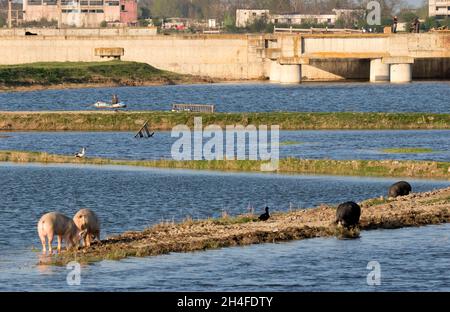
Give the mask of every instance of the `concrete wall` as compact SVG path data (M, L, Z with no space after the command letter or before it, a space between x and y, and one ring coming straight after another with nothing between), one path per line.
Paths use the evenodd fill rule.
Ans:
M70 61L100 61L101 57L95 56L95 48L119 47L124 48L124 55L121 60L144 62L161 69L182 73L207 76L225 79L260 79L264 77L264 66L263 51L259 45L265 41L258 36L253 38L245 35L229 36L129 36L117 36L111 39L106 36L96 36L82 37L68 35L64 37L60 36L47 37L43 36L16 36L0 38L2 49L0 49L0 58L1 64L16 64L47 61L55 61L59 62Z
M272 44L275 39L271 38L271 51L267 55L273 59L273 55L283 63L305 62L307 64L302 66L302 80L309 80L368 79L370 71L370 59L387 56L396 57L412 57L416 60L412 70L414 79L450 79L450 33L437 33L414 34L396 34L392 35L378 34L355 35L349 34L319 34L315 35L281 34L276 36L276 44Z
M362 35L302 35L302 54L327 53L387 53L393 56L432 57L450 57L450 33L445 32L441 33L405 34L396 34L388 35L382 34ZM283 40L287 40L287 36L285 35Z
M291 58L294 65L296 59L317 55L302 65L302 80L369 79L369 64L372 54L385 54L415 57L417 61L413 68L413 78L449 78L450 34L446 34L372 35L203 35L168 36L155 35L157 29L137 28L116 29L49 29L29 30L40 34L36 36L24 36L25 29L0 29L0 64L11 64L52 61L101 61L100 57L95 55L95 48L124 48L123 60L144 62L159 68L176 72L233 80L248 79L263 79L269 77L270 61L267 57L269 49L274 50L278 56L274 60L280 57Z
M420 79L437 79L435 78L444 79L450 79L450 58L432 58L434 59L426 58L416 58L414 62L412 70L413 74L413 78Z
M317 36L311 35L313 36L302 36L303 49L302 54L325 53L377 53L375 52L385 53L389 50L388 43L389 43L385 36L375 36L371 37L357 36L323 36L317 35Z
M157 27L129 28L67 28L58 29L54 28L36 28L28 27L26 28L14 28L10 29L6 28L0 29L0 44L4 44L3 40L9 39L13 39L16 37L20 37L25 36L26 31L36 34L46 38L40 38L50 41L57 37L65 38L66 37L79 37L78 40L86 40L86 37L105 37L110 40L112 36L153 36L157 35Z

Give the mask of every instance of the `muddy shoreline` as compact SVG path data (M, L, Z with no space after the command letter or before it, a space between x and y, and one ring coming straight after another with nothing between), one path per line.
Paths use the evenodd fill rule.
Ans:
M118 83L114 82L102 83L69 83L52 85L10 86L0 84L0 93L13 92L27 92L47 90L79 89L98 88L130 87L162 86L169 85L179 85L202 84L209 84L227 82L229 82L225 80L221 80L204 77L195 77L182 81L153 81L133 83Z
M64 265L73 260L83 263L89 263L105 260L118 260L129 257L140 257L153 256L175 252L186 252L263 243L271 243L320 237L332 237L338 235L339 231L333 223L335 216L335 206L322 205L316 208L302 209L286 212L273 213L271 218L266 222L258 221L256 215L244 215L233 217L226 216L219 219L211 219L195 221L189 220L179 223L162 223L142 231L128 232L105 239L100 242L96 242L88 248L81 248L76 251L64 251L58 255L40 257L40 264ZM450 187L422 193L415 193L392 200L381 198L371 199L361 202L362 212L360 225L361 235L365 235L362 231L380 229L392 229L446 223L450 221Z
M9 65L0 65L0 91L8 92L19 91L33 91L45 89L87 88L121 86L135 86L179 84L210 83L216 81L209 77L197 75L181 74L176 73L159 69L145 63L122 61L109 61L105 62L42 62L25 64Z

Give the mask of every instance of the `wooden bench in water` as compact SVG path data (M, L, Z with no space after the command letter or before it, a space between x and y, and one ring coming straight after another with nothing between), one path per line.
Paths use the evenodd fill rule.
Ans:
M172 111L186 111L190 112L209 113L214 113L215 107L215 105L201 104L173 104L172 107Z

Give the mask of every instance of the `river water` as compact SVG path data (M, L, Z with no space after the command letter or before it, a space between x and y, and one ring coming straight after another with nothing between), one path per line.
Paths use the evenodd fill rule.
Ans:
M315 112L341 112L345 111L368 112L423 112L446 113L450 112L450 82L415 82L408 84L389 84L347 83L308 83L292 85L285 85L265 83L214 84L202 85L179 85L138 87L98 88L55 90L47 90L27 92L8 92L0 93L0 110L20 111L41 110L93 110L92 104L100 100L109 101L113 93L118 94L119 98L128 105L128 110L170 110L172 103L205 104L214 104L218 112L255 112L284 111Z
M379 131L375 130L363 131L348 131L323 130L319 131L280 131L280 157L296 157L312 159L330 158L335 159L386 159L450 161L450 130L423 130ZM0 138L0 150L19 150L38 151L66 155L72 155L82 147L87 147L87 157L101 157L117 159L131 159L135 160L156 159L172 159L171 148L178 137L171 137L171 132L162 131L157 133L150 139L134 139L134 133L128 132L4 132ZM393 154L383 150L387 148L430 148L430 152L414 154ZM247 140L247 156L252 155ZM205 138L204 143L209 140Z
M324 203L335 204L349 200L357 201L386 194L388 186L398 179L265 174L259 173L225 173L202 171L145 169L124 167L14 164L0 163L0 290L17 291L154 290L296 291L311 290L375 291L450 290L450 249L448 224L406 229L366 231L357 240L339 240L332 238L322 238L276 244L266 244L189 253L177 253L155 257L105 261L82 267L81 286L68 286L65 279L69 271L64 267L38 266L40 245L35 225L42 214L56 210L71 216L82 206L96 211L102 221L102 238L129 230L139 230L162 221L218 217L224 212L233 215L254 211L258 214L267 205L274 211L311 207ZM259 83L107 88L0 93L0 110L22 111L35 110L89 110L91 104L99 100L107 100L116 92L131 110L169 110L172 103L194 103L215 104L218 111L228 112L255 111L297 111L424 112L449 113L450 84L446 82L415 82L401 85L358 83L308 83L297 85L283 85ZM399 131L280 131L280 155L306 158L450 160L450 130ZM31 150L70 155L87 145L87 155L119 159L158 159L171 157L170 148L174 141L169 132L157 132L152 139L136 140L130 132L5 132L0 134L0 149ZM410 179L414 193L449 186L450 181L419 180ZM381 269L381 286L369 286L366 281L369 261L378 261ZM388 154L383 148L431 148L434 152L419 154Z
M57 210L71 216L81 207L89 207L97 212L102 222L102 238L128 230L139 230L163 220L181 220L188 216L195 218L218 217L225 211L231 215L248 212L252 207L258 214L266 204L274 211L285 211L298 207L309 207L324 203L337 203L349 200L359 201L371 197L386 195L387 188L395 179L236 173L201 172L182 170L163 170L116 167L0 164L0 249L0 290L247 290L370 290L366 283L368 261L376 260L381 264L386 281L380 289L412 290L417 289L449 290L449 257L448 226L433 226L415 229L363 232L361 239L342 241L333 238L225 249L184 254L173 254L141 259L128 259L121 261L105 261L82 268L82 286L73 287L66 284L66 268L36 266L40 254L32 248L41 249L35 226L39 218L45 212ZM412 180L413 190L418 192L449 186L449 181ZM259 270L267 270L267 275L258 275Z

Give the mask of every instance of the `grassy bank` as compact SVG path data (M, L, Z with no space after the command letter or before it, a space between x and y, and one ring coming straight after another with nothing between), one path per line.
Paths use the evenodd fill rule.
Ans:
M433 149L429 148L388 148L381 150L386 153L399 154L412 154L429 153L433 153L434 151Z
M390 177L406 177L421 178L450 179L450 162L418 161L376 160L335 160L325 159L313 160L293 158L285 158L280 160L278 172L285 173L338 175L357 176ZM57 155L38 152L10 151L0 151L0 161L7 162L34 163L39 163L109 165L116 165L146 167L178 169L208 170L227 171L239 171L256 172L261 171L261 161L243 160L184 161L168 160L118 160L99 158L90 158L78 159L72 156Z
M155 256L172 252L188 252L227 247L264 243L268 243L322 237L340 236L343 232L334 225L336 206L323 205L316 208L293 210L295 211L273 213L271 218L266 222L260 222L253 214L231 217L194 221L190 219L180 223L162 223L138 232L129 232L108 238L100 242L96 242L88 248L63 252L58 255L40 257L40 264L64 265L73 260L83 263L87 263L104 260L117 260L129 257ZM444 223L450 222L450 188L430 192L414 194L394 200L382 200L378 198L361 202L361 214L360 229L351 234L358 235L360 230L388 229Z
M109 85L113 86L118 85L130 86L152 84L170 84L179 83L196 82L200 80L205 81L198 77L187 75L183 75L161 70L144 63L117 61L110 61L106 62L66 62L36 63L16 65L0 65L0 89L29 88L34 88L55 86L62 85Z
M174 125L185 124L192 128L195 116L202 116L203 126L215 124L223 128L227 125L278 125L284 130L319 129L450 129L450 114L412 113L353 113L349 112L333 113L272 112L254 113L229 113L195 114L185 112L151 111L102 112L94 111L66 111L60 112L0 112L0 130L18 130L59 131L63 130L74 131L137 131L144 122L148 120L152 129L157 130L171 130ZM166 110L170 107L161 107Z

